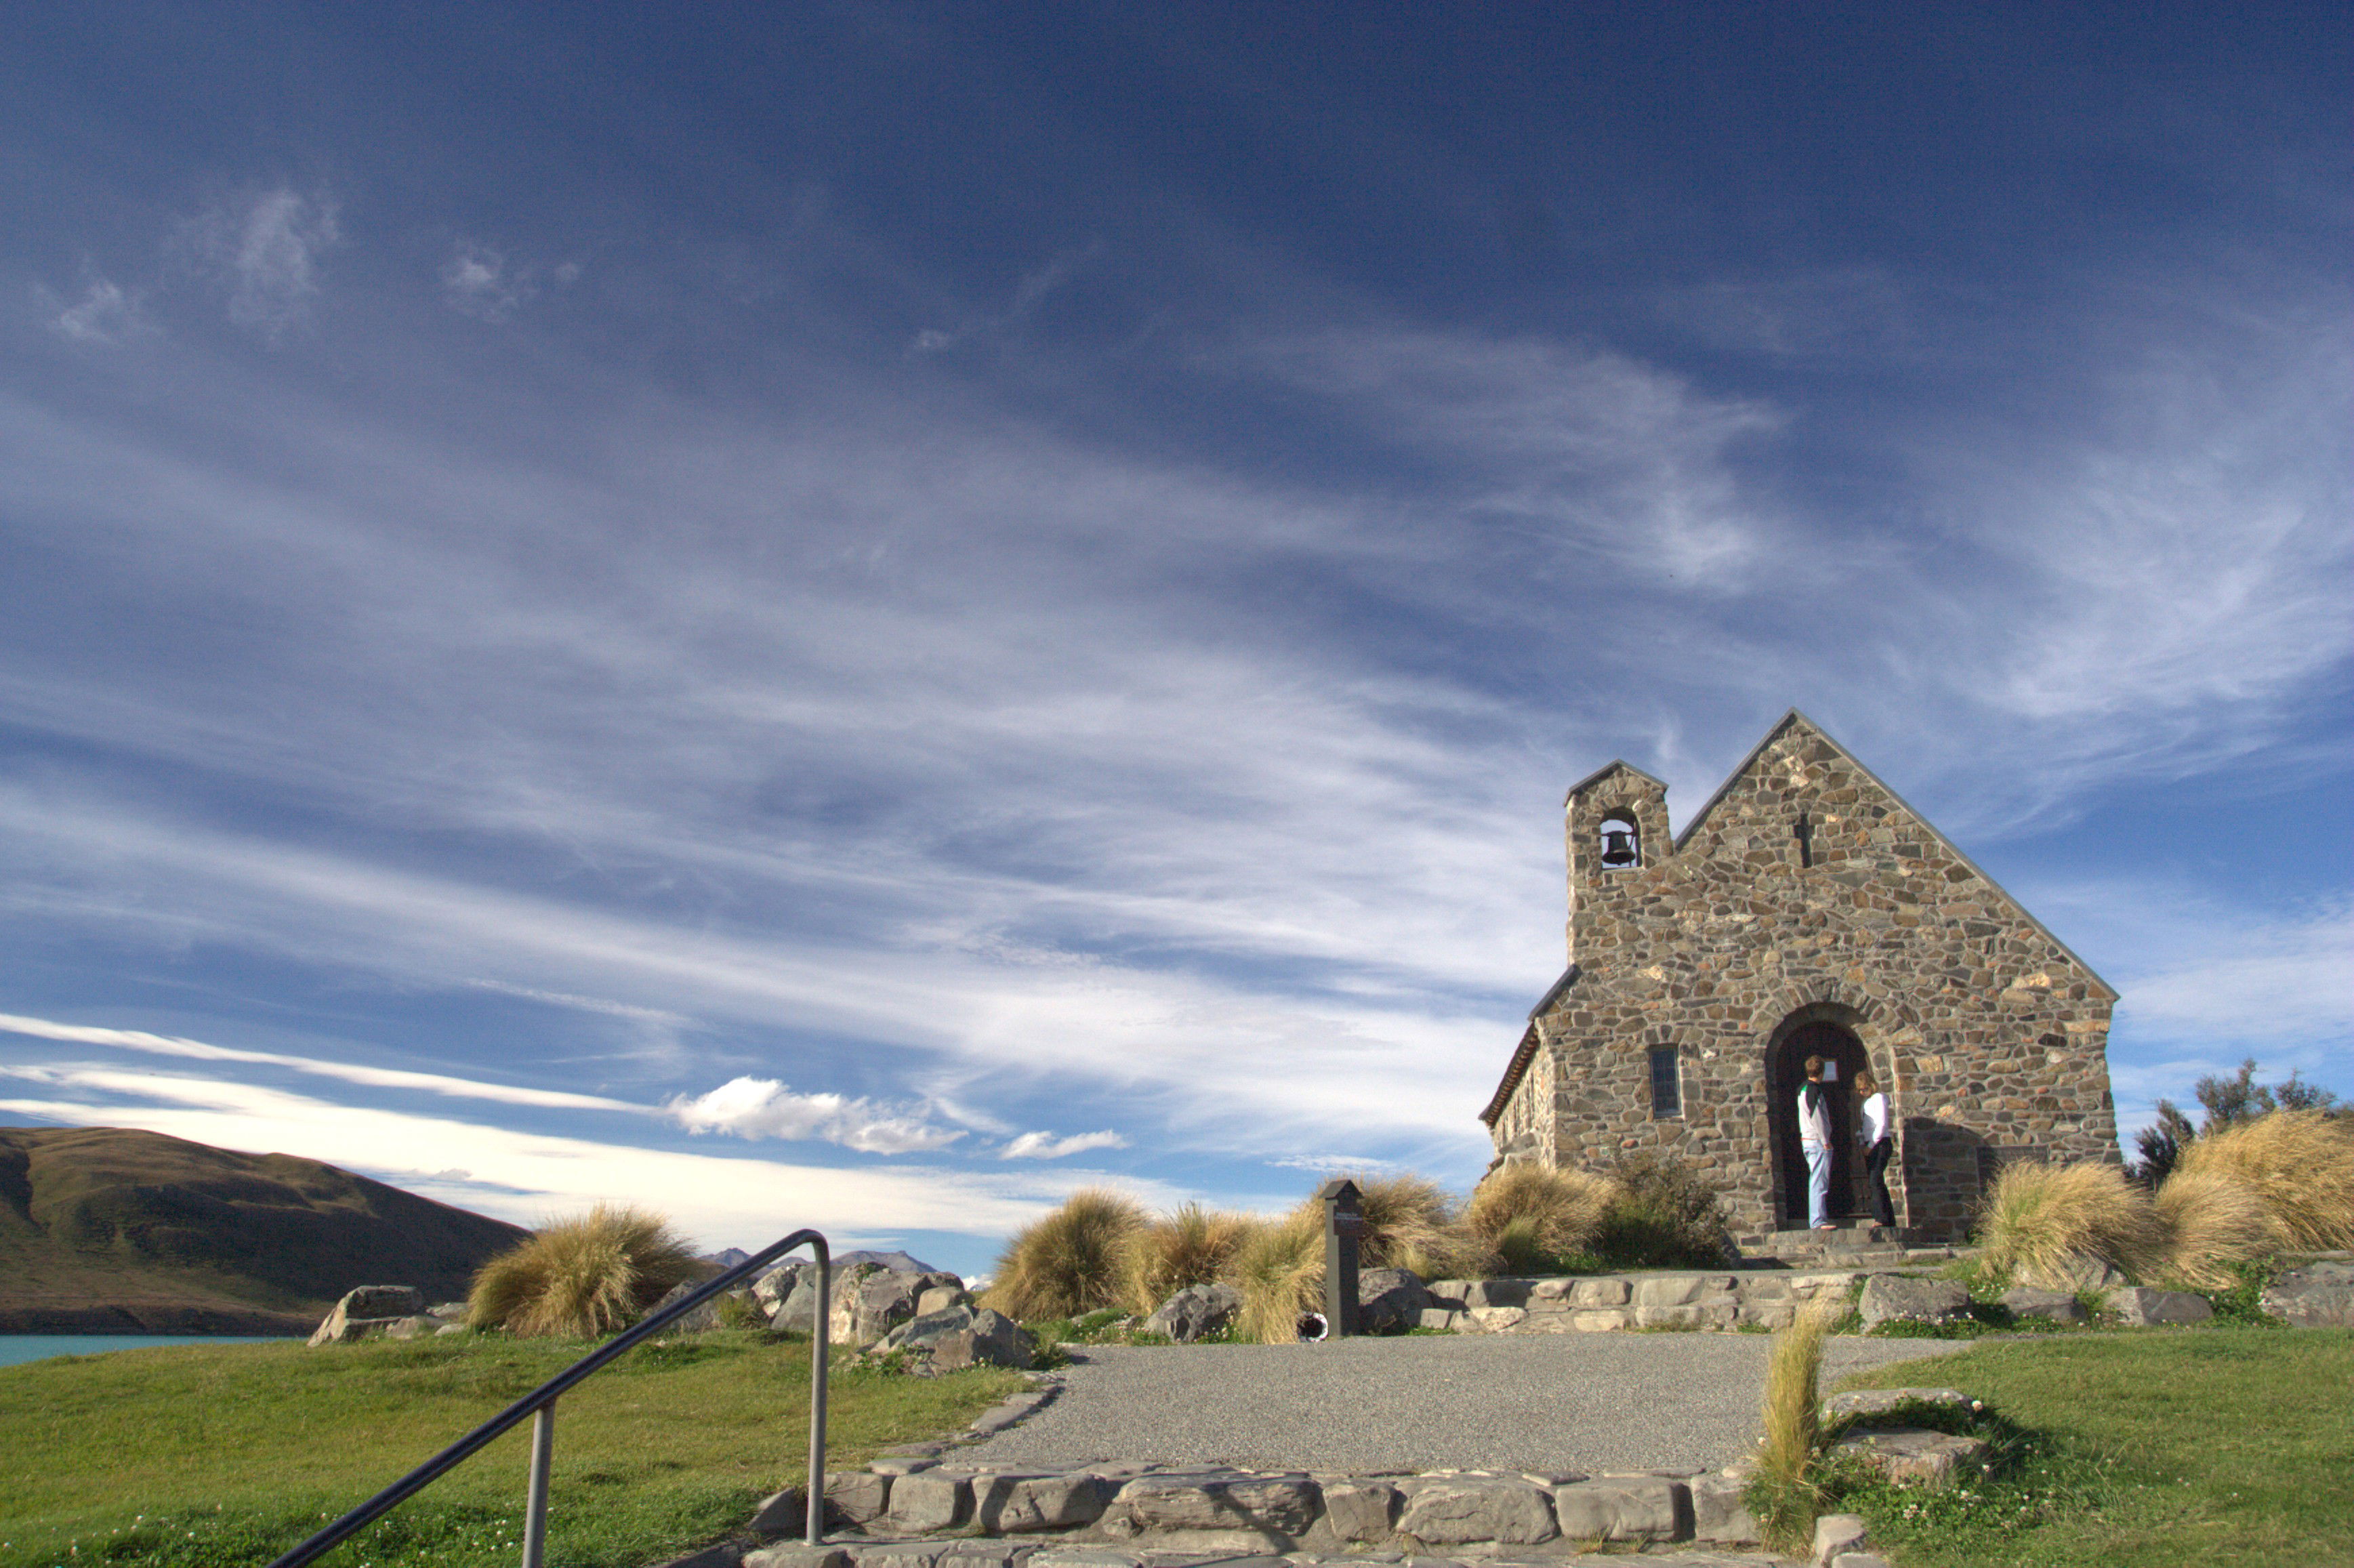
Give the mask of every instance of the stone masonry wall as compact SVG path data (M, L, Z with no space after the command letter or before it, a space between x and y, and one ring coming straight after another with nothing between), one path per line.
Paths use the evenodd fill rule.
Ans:
M1539 1049L1493 1123L1499 1150L1591 1169L1636 1150L1656 1149L1701 1162L1725 1185L1737 1232L1749 1241L1779 1227L1780 1175L1772 1158L1766 1091L1769 1052L1793 1020L1840 1022L1857 1035L1896 1108L1899 1154L1889 1173L1902 1223L1939 1240L1965 1234L1985 1178L2006 1159L2117 1160L2105 1049L2115 994L1826 736L1795 714L1779 726L1677 848L1668 838L1664 786L1621 764L1587 781L1569 800L1570 953L1578 979L1535 1023ZM1681 1118L1653 1118L1647 1052L1661 1045L1678 1051L1683 1101ZM1642 830L1640 867L1608 871L1598 865L1598 827L1610 815L1632 815Z

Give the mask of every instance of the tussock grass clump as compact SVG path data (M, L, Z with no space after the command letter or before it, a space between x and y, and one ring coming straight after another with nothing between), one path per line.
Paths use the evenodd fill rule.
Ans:
M1587 1249L1600 1234L1618 1189L1607 1179L1582 1171L1559 1169L1517 1160L1490 1174L1474 1192L1462 1217L1466 1231L1496 1254L1506 1267L1517 1272L1543 1266Z
M2167 1235L2167 1274L2196 1289L2226 1290L2239 1282L2230 1266L2266 1256L2277 1247L2275 1224L2265 1204L2231 1174L2216 1170L2178 1170L2158 1188L2154 1202L2156 1214Z
M1227 1279L1243 1298L1235 1327L1240 1336L1264 1344L1295 1343L1299 1316L1318 1307L1323 1286L1323 1219L1320 1203L1310 1202L1282 1218L1253 1226L1235 1253Z
M1225 1276L1254 1223L1248 1215L1206 1211L1199 1202L1188 1202L1173 1213L1149 1221L1129 1234L1121 1255L1121 1292L1126 1308L1139 1316L1150 1314L1178 1289L1217 1281Z
M489 1261L476 1274L469 1298L469 1322L477 1329L501 1329L524 1336L600 1337L627 1326L677 1285L704 1274L690 1247L659 1215L633 1206L598 1204L588 1214L552 1222L513 1249Z
M2004 1167L1982 1204L1978 1234L1982 1249L1982 1266L1998 1277L2034 1286L2068 1289L2073 1283L2073 1267L2087 1258L2099 1259L2138 1280L2162 1270L2167 1261L2167 1234L2148 1194L2116 1168L2094 1162L2051 1165L2022 1161Z
M1808 1539L1823 1499L1819 1454L1822 1439L1819 1380L1824 1340L1842 1304L1825 1301L1811 1304L1795 1318L1790 1327L1777 1333L1769 1362L1762 1407L1763 1427L1749 1499L1770 1543L1786 1549L1802 1545Z
M982 1298L983 1304L1021 1321L1071 1318L1119 1303L1123 1297L1124 1262L1130 1238L1149 1223L1142 1208L1125 1195L1106 1189L1085 1189L1073 1193L1060 1207L1014 1234L998 1259L993 1281Z
M1365 1230L1360 1245L1360 1265L1366 1268L1395 1267L1410 1269L1425 1278L1435 1277L1428 1271L1449 1264L1465 1255L1464 1238L1455 1222L1454 1204L1448 1193L1435 1182L1413 1171L1376 1177L1350 1177L1358 1185ZM1310 1202L1321 1226L1321 1203Z
M2280 1246L2287 1249L2318 1251L2354 1247L2354 1122L2319 1110L2278 1110L2199 1138L2181 1153L2173 1180L2192 1172L2222 1174L2232 1179L2262 1202L2271 1217Z

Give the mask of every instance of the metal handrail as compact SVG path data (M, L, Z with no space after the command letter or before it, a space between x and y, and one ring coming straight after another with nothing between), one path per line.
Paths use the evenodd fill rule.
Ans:
M819 1269L812 1340L810 1469L807 1491L806 1539L811 1546L822 1544L830 1308L830 1248L821 1233L803 1228L721 1274L599 1347L271 1563L268 1568L302 1568L420 1490L530 1415L534 1425L524 1545L524 1568L542 1568L555 1402L557 1397L669 1324L801 1245L810 1245Z

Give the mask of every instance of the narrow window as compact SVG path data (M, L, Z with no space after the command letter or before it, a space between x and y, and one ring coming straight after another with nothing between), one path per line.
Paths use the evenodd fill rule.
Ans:
M1653 1116L1655 1119L1681 1118L1681 1109L1678 1048L1670 1046L1650 1049L1649 1056Z

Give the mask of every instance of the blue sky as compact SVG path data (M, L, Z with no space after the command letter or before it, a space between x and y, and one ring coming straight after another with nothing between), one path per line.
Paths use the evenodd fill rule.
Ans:
M757 1245L803 1223L975 1272L1005 1233L1076 1186L1109 1180L1154 1202L1288 1203L1335 1163L1414 1167L1463 1188L1488 1158L1478 1113L1562 955L1561 790L1616 756L1668 779L1679 823L1788 705L1819 718L2124 991L2111 1062L2125 1122L2246 1054L2354 1097L2354 894L2349 894L2349 16L2341 6L1252 6L135 7L23 9L0 78L0 1118L131 1126L325 1159L525 1223L609 1196L654 1203L708 1245Z

